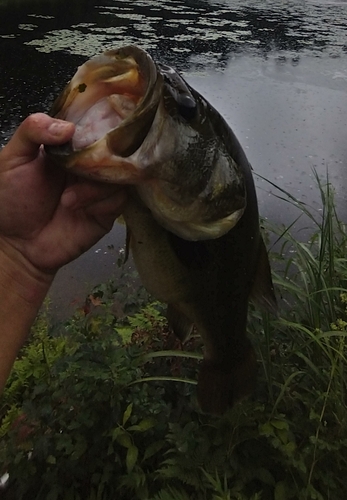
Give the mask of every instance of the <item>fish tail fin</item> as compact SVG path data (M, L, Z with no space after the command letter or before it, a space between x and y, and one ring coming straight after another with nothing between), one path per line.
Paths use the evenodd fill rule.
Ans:
M203 412L217 415L221 415L234 406L234 404L252 393L255 387L257 367L255 352L250 342L244 355L236 360L231 360L227 363L223 361L204 359L199 372L197 392L199 405Z

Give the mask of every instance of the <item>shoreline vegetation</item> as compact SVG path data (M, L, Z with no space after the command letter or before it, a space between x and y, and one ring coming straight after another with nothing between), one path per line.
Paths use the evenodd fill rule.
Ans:
M283 190L279 197L297 206L299 217L303 214L314 228L309 242L300 242L291 233L292 227L278 228L264 222L266 234L273 243L270 258L279 306L279 317L273 317L250 305L248 331L256 350L259 368L256 393L221 418L204 415L198 411L195 393L196 370L203 353L200 338L194 335L182 348L168 330L163 306L147 295L143 288L133 288L129 276L96 287L73 317L61 324L52 324L48 313L41 314L15 365L0 404L0 477L8 478L0 496L10 500L93 500L128 499L163 500L341 500L347 497L347 273L347 230L336 214L333 191L328 178L323 182L317 178L323 209L318 215Z

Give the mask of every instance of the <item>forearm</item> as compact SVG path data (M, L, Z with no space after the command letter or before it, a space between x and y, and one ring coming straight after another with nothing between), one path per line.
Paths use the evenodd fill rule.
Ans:
M27 338L31 327L46 295L51 283L53 279L53 275L48 275L37 270L18 253L11 247L4 242L0 240L0 395L3 390L17 355L20 349Z

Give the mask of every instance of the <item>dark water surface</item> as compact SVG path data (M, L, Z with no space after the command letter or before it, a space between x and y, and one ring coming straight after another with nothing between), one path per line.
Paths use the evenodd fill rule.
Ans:
M0 0L0 142L4 143L23 118L32 112L47 110L55 97L85 59L107 48L134 43L149 51L156 59L174 66L182 72L189 83L206 96L225 117L238 136L256 172L287 190L319 212L321 208L312 168L324 177L327 170L336 190L341 217L346 219L347 193L347 3L330 1L172 0L37 1L29 0ZM124 231L117 225L113 231L89 252L77 261L61 270L50 293L55 308L68 310L68 304L83 297L90 287L111 277L115 273L118 248L124 243ZM256 177L261 214L277 223L290 224L299 213L276 197L276 190Z

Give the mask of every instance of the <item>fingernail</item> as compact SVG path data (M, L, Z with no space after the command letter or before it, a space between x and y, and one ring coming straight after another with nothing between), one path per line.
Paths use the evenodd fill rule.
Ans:
M49 126L48 130L51 134L55 136L59 136L63 135L66 131L67 129L71 127L71 123L61 120L56 120Z

